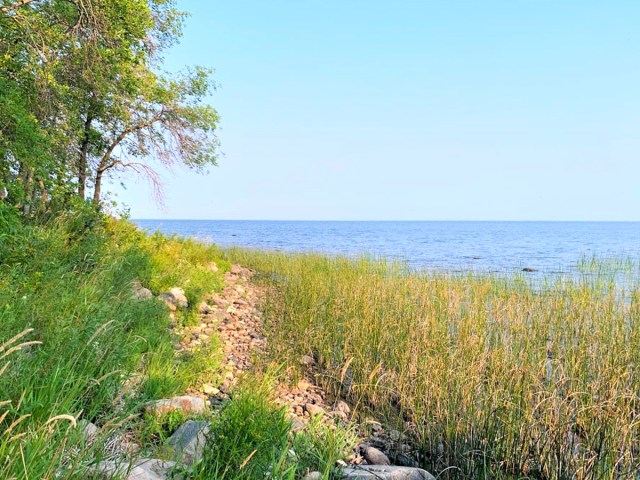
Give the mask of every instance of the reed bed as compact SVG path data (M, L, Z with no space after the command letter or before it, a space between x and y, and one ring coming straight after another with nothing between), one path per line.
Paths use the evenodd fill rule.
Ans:
M273 253L233 249L226 253L232 261L257 269L275 290L265 305L271 355L278 361L296 364L300 354L314 355L326 387L361 406L361 410L395 420L419 444L423 466L444 478L516 478L573 479L635 478L640 468L640 290L633 276L638 267L625 262L584 261L590 275L531 283L522 276L459 275L438 273L412 273L401 265L376 260L335 258L318 255ZM616 279L626 272L628 279L622 286Z

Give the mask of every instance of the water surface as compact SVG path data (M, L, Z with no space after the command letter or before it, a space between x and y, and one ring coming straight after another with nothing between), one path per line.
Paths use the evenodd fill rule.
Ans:
M340 221L244 221L210 220L133 220L143 229L190 237L224 246L237 246L293 252L319 252L352 256L364 254L406 261L412 268L449 271L472 270L490 272L519 272L526 268L534 269L532 276L560 272L575 272L581 260L596 256L601 259L638 259L640 243L640 222L520 222Z

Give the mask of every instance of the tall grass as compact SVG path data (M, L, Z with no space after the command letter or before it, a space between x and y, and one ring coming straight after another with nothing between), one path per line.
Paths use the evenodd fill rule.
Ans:
M106 431L138 411L141 404L147 400L181 392L194 381L192 359L176 357L172 345L171 322L166 306L157 300L135 300L132 294L133 285L139 282L158 293L169 286L184 286L196 306L203 292L221 286L221 274L210 269L206 264L217 260L218 251L214 248L159 236L146 236L127 223L103 217L90 209L62 212L56 219L44 224L22 222L5 205L0 210L0 345L8 345L4 352L0 351L0 479L85 478L84 465L101 455L101 445L87 446L78 425L80 420L92 421ZM27 328L29 332L21 349L12 351L12 339Z
M412 274L398 266L375 261L237 250L227 252L231 260L259 270L278 293L268 296L266 308L270 353L276 360L296 363L301 353L315 356L326 386L338 395L345 395L365 410L397 420L421 446L423 466L448 478L511 478L578 479L633 478L640 467L640 291L637 284L626 284L624 293L612 279L611 269L589 264L592 271L603 273L596 278L553 280L532 286L521 277L503 278L482 275Z

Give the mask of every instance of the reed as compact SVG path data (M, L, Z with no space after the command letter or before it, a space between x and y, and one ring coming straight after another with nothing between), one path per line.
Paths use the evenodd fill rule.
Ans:
M530 283L522 275L504 276L412 272L401 265L367 259L354 260L310 254L290 254L231 249L227 258L258 270L274 290L265 307L271 357L294 365L301 354L315 356L322 380L335 394L348 397L364 411L395 421L419 444L424 466L445 478L513 478L578 479L633 478L640 467L640 290L634 276L639 269L628 262L586 260L580 266L588 275Z

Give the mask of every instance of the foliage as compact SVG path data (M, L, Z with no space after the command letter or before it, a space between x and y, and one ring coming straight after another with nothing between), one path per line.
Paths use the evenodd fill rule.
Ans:
M468 274L412 273L400 266L374 260L233 250L227 253L232 260L259 270L274 290L265 306L270 355L279 363L293 365L302 354L315 356L327 389L339 396L346 395L359 409L400 425L419 444L426 468L444 478L632 478L640 467L640 372L640 308L639 268L624 262L585 262L586 274L580 279L551 280L539 285L530 285L519 275L508 278ZM626 283L614 282L623 273Z
M0 246L0 346L20 332L31 329L20 341L37 342L12 353L6 366L0 358L0 403L0 423L0 460L0 478L84 478L83 466L98 454L100 445L90 448L84 445L78 423L82 419L94 422L108 435L113 428L138 410L144 401L182 392L198 375L214 373L217 359L206 352L176 359L167 307L157 300L134 300L131 285L144 276L150 281L170 265L154 264L153 242L146 243L144 234L125 222L106 218L90 207L64 213L46 225L19 223L14 208L0 204L0 219L4 236ZM166 243L176 250L176 254L196 259L202 252L190 252L187 243L182 251L167 238Z
M218 143L215 134L218 121L217 112L203 102L214 87L207 69L195 67L176 75L163 74L160 69L162 53L180 37L184 14L175 9L174 0L68 0L34 1L0 0L0 199L20 207L25 214L47 209L52 200L62 204L75 196L84 201L87 188L93 187L93 204L100 205L103 178L129 170L147 177L157 189L161 187L157 166L179 164L200 170L216 163Z
M203 460L192 473L193 479L247 479L270 478L280 480L292 480L312 471L320 470L326 480L333 477L336 460L344 457L347 449L353 446L354 440L351 432L315 421L305 431L291 432L291 422L287 419L284 407L274 405L271 399L273 378L254 376L246 379L217 417L213 420Z

